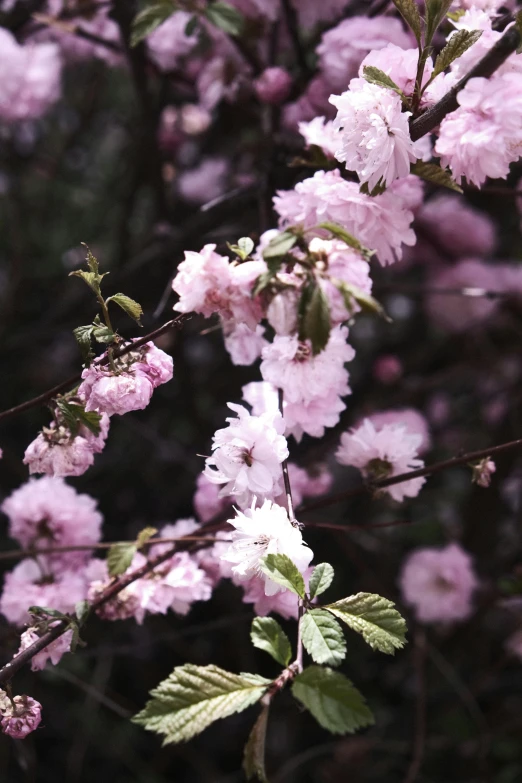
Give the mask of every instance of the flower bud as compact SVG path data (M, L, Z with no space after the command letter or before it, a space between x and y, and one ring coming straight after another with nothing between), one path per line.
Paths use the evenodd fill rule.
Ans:
M271 67L264 70L260 76L254 83L256 94L260 101L271 104L280 104L284 102L289 94L292 83L292 80L287 71L279 67Z

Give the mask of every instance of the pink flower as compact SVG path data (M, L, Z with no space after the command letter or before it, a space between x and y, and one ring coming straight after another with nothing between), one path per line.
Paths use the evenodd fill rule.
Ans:
M289 73L281 67L268 67L261 74L254 82L254 88L259 99L263 102L276 105L284 102L289 95L292 84L292 79Z
M254 611L257 616L266 616L274 612L280 615L286 619L297 619L298 615L298 597L290 590L283 589L272 595L265 595L265 582L263 577L257 576L253 576L246 582L237 581L244 591L243 602L247 604L254 604Z
M69 431L60 426L40 433L37 437L26 449L23 462L28 466L30 474L41 473L56 477L75 476L81 475L94 463L94 453L90 443L86 438L79 436L72 438Z
M177 179L178 188L179 192L184 199L195 204L204 204L211 201L224 193L227 186L227 178L230 166L228 160L222 157L206 157L196 167L183 171Z
M403 202L387 192L373 198L360 192L357 184L343 179L338 170L331 171L319 171L312 177L298 183L293 191L279 191L274 199L274 206L280 217L280 225L301 224L308 228L325 221L337 222L367 247L376 251L379 260L383 265L390 264L402 257L402 245L414 245L416 240L411 225L413 218L413 213L405 208Z
M371 192L378 184L388 186L395 179L408 176L410 171L410 164L422 156L410 138L408 119L412 112L403 112L401 99L395 92L369 83L362 79L355 79L350 82L350 88L340 95L330 95L330 102L338 109L333 127L339 131L340 143L336 153L337 160L345 162L346 168L357 173L361 182L367 183Z
M518 159L522 151L522 90L520 86L520 73L507 73L489 80L484 78L472 78L457 95L460 108L446 117L441 124L434 152L441 157L441 165L450 167L454 177L459 183L463 177L479 186L488 178L507 178L510 164Z
M100 530L103 516L98 512L96 501L86 494L78 494L74 488L67 485L61 478L45 477L38 479L31 479L6 498L1 507L9 520L9 535L17 540L23 548L43 548L55 546L71 546L95 544L100 540ZM45 562L68 563L70 568L87 560L91 554L87 551L45 555Z
M230 498L226 497L221 497L219 486L209 480L204 472L198 475L197 482L197 489L193 500L194 508L199 519L203 523L207 522L230 505Z
M352 297L350 310L347 310L344 297L339 289L339 283L345 283L366 294L370 294L372 289L372 282L369 263L362 258L360 254L350 248L343 242L339 240L324 240L316 237L311 240L309 247L310 252L316 255L323 263L326 268L320 281L329 301L331 323L335 325L341 324L351 318L360 308L355 299Z
M320 44L317 48L320 69L333 89L345 89L350 80L356 76L360 65L365 56L371 51L383 48L390 42L407 49L412 45L412 39L404 30L402 23L397 18L380 16L369 18L365 16L356 16L342 21L335 27L324 33Z
M368 417L376 429L380 429L382 426L390 424L398 424L406 427L409 433L417 434L421 436L421 440L418 446L419 453L423 453L427 451L431 448L431 438L429 425L427 419L418 410L411 408L404 408L373 413Z
M415 550L406 559L402 567L399 581L404 601L412 606L418 621L427 623L434 622L450 623L465 620L472 614L472 594L478 586L478 581L474 573L470 556L457 544L451 544L442 549L427 548Z
M41 704L32 698L26 695L16 696L11 701L3 691L0 691L0 725L3 733L15 739L23 739L29 734L37 728L41 720Z
M360 426L341 435L341 442L335 456L341 464L357 467L363 475L371 480L387 478L424 467L424 462L416 457L423 437L416 433L411 433L405 426L398 424L385 424L379 427L374 426L371 420L366 418ZM385 488L381 491L388 492L393 499L400 502L406 497L416 497L426 480L421 477L405 481Z
M59 99L61 92L61 61L58 47L51 43L28 43L20 45L10 31L0 27L0 117L7 122L16 122L22 120L35 119L41 116Z
M216 431L212 444L213 455L206 460L205 474L208 480L218 484L224 484L220 495L234 494L239 505L249 505L253 496L264 497L278 491L282 477L281 463L288 457L288 449L284 434L284 422L279 412L265 413L258 417L250 415L244 407L230 403L227 405L237 414L237 418L228 417L229 426Z
M58 664L64 654L70 652L71 642L73 632L71 628L31 658L31 667L32 671L38 671L44 669L49 659L54 666ZM30 646L40 638L36 628L30 627L21 634L21 642L18 653L22 652Z
M82 8L78 8L74 20L67 20L73 22L74 29L68 29L67 21L64 25L50 25L34 36L38 40L51 40L57 43L65 58L71 62L93 58L101 59L113 67L124 64L123 51L123 45L118 25L109 16L109 8L103 7L103 0L97 0L85 7L85 15L82 15ZM119 52L80 35L74 31L79 31L120 47ZM60 2L53 5L48 3L49 8L46 12L55 17L62 13L64 4ZM95 2L99 2L101 7L94 9Z
M393 181L388 189L388 192L401 200L404 208L416 214L424 200L424 182L418 177L411 174L407 176ZM430 145L430 151L427 158L422 154L422 160L431 159L431 143ZM417 144L427 139L429 137L423 137Z
M265 331L263 327L259 325L252 331L246 323L223 323L225 347L230 356L233 364L240 366L246 366L250 365L260 356L263 349L267 342L263 335Z
M150 402L154 389L172 378L173 370L172 358L151 343L146 344L116 360L117 373L114 373L109 365L93 364L82 372L83 381L78 390L78 395L85 404L86 411L95 411L109 415L122 415L130 411L145 409Z
M436 244L446 250L456 258L469 256L482 257L488 257L494 252L496 244L495 227L490 216L465 202L462 196L441 194L426 202L418 211L416 218L422 228L423 234L427 232L429 237L433 237Z
M304 137L307 147L314 145L320 147L328 157L334 158L337 150L339 148L341 135L339 129L334 125L333 121L326 120L324 116L318 116L308 122L299 122L298 128L300 134Z
M492 476L496 471L496 465L494 461L489 458L485 458L473 466L472 482L481 487L486 488L490 486Z
M192 17L190 13L178 10L151 33L146 39L147 47L151 58L162 71L172 71L178 68L183 58L190 54L198 41L198 33L186 35L186 27Z
M44 569L33 559L24 559L10 572L5 575L4 587L0 602L0 611L8 621L16 625L22 625L30 619L27 610L31 605L50 607L62 612L72 612L77 602L86 599L86 582L84 573L80 570L66 570L62 568L55 573Z

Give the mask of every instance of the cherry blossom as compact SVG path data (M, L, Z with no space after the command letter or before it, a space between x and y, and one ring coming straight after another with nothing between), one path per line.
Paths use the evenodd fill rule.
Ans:
M52 426L44 429L26 449L23 462L29 467L29 473L45 474L56 477L77 476L81 475L94 463L94 452L89 440L81 436L72 437L70 431L62 426L56 427Z
M254 82L254 88L259 99L263 102L276 105L285 101L289 94L292 84L292 79L289 73L281 67L269 67L264 70Z
M0 726L3 733L15 739L23 739L37 728L41 721L41 704L29 696L23 695L14 696L12 700L8 698L4 691L0 691Z
M69 629L35 655L31 658L31 667L32 671L38 671L44 669L49 659L54 666L58 664L65 653L70 652L71 642L73 633L72 629ZM40 635L35 627L30 627L21 634L21 641L18 653L22 652L39 639ZM55 624L51 622L50 627Z
M449 623L466 620L472 612L472 596L479 584L473 569L470 555L457 544L451 544L442 549L426 548L416 550L409 555L403 565L400 577L400 585L404 601L412 606L418 621L427 623L436 622Z

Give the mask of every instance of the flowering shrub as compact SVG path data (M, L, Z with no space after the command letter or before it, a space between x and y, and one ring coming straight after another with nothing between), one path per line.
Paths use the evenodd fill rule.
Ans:
M521 652L520 445L517 411L520 370L520 159L522 155L522 13L512 3L397 0L364 4L324 0L111 0L107 3L5 0L0 4L2 164L0 202L8 217L0 289L4 343L1 508L10 540L0 600L7 650L0 667L0 728L7 737L43 745L44 778L80 780L89 736L97 736L104 755L109 733L93 719L96 702L126 721L122 766L146 780L165 781L162 763L145 767L136 748L180 744L214 728L175 758L177 780L219 780L240 762L246 780L334 780L397 780L465 780L515 781L522 771L522 754L510 734L519 728L519 698L491 685L497 671L519 677ZM73 739L67 770L45 754L46 738L59 734L57 717L65 700L51 689L61 678L87 692L81 746ZM449 741L438 732L457 699L461 713ZM257 704L257 718L233 719L225 730L218 722ZM321 734L349 735L365 730L364 736L325 745ZM196 750L214 746L215 764L203 765ZM377 755L393 745L398 755L379 766ZM122 647L132 662L110 670ZM122 778L113 758L101 775ZM90 660L96 659L92 683L83 682ZM216 644L209 634L233 633ZM43 200L42 183L57 197Z

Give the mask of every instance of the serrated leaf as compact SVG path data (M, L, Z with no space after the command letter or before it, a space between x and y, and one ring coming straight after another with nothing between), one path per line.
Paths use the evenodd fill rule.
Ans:
M290 232L281 232L271 239L268 245L263 251L263 256L265 260L282 257L288 253L293 248L297 241L296 235Z
M415 0L393 0L395 6L405 21L412 31L420 47L421 44L422 36L422 22L418 7Z
M252 621L251 634L251 641L255 647L266 652L274 658L277 662L286 667L290 660L292 652L290 642L286 634L276 620L270 617L257 617Z
M417 161L410 166L411 173L416 175L425 180L459 193L463 192L462 188L453 180L449 171L436 164L428 163L421 161Z
M373 66L363 66L363 75L365 80L370 83L385 88L390 89L397 93L402 99L407 99L403 92L395 82L383 71Z
M78 433L80 424L77 417L74 412L71 405L63 400L58 399L55 404L58 411L63 419L64 424L66 425L73 437L76 437Z
M96 258L92 253L89 247L84 243L81 244L86 248L87 252L86 261L90 271L93 275L99 276L99 264Z
M309 594L311 599L325 592L332 583L334 576L334 568L328 563L319 563L314 569L310 577L309 586Z
M69 273L69 276L75 276L80 278L86 282L89 287L96 293L98 293L100 289L99 284L100 280L100 276L92 272L87 272L83 270L76 270Z
M310 339L314 356L321 352L326 346L328 342L331 327L329 303L326 294L319 284L312 286L308 301L304 307L304 311L300 325L300 335L302 339Z
M202 667L188 664L174 668L170 676L151 692L152 699L146 704L145 708L132 719L135 723L164 736L164 745L186 741L200 733L215 721L241 711L260 700L272 681L248 674L236 675L212 665Z
M91 346L92 329L93 329L92 325L87 325L85 326L80 326L73 329L73 333L78 344L85 366L89 367L91 362L95 355Z
M364 254L370 252L354 237L341 226L335 223L327 221L320 224L318 227L328 230L332 235L341 240L350 247Z
M210 4L206 9L204 14L209 21L229 35L237 36L242 33L244 25L244 17L236 8L220 0Z
M247 780L257 779L261 783L269 783L266 776L265 763L265 745L269 706L267 705L262 708L261 712L252 729L244 749L243 762L243 770Z
M136 543L132 542L117 542L110 547L107 558L107 564L109 575L113 577L123 574L130 566L137 551Z
M148 543L153 536L159 532L155 527L148 526L143 529L139 532L135 542L137 550L140 550L144 545Z
M303 599L305 595L305 586L303 578L300 572L290 558L285 555L279 554L270 554L260 560L260 568L262 572L278 584L290 590Z
M372 295L365 292L356 286L349 284L344 281L332 278L332 281L341 293L343 297L345 306L348 312L352 313L354 308L352 303L356 301L362 311L378 315L389 323L392 321L380 303Z
M407 628L404 620L391 601L379 595L366 593L359 593L353 596L346 598L324 607L325 610L329 611L345 623L353 630L361 634L364 640L373 648L387 654L394 654L396 649L402 648L406 643L405 635Z
M103 324L93 326L93 336L96 341L103 344L109 344L115 341L116 335L109 327Z
M305 649L316 663L337 666L344 660L346 653L346 644L342 628L332 615L322 609L313 609L306 612L300 620L301 638Z
M85 427L97 437L100 433L101 426L100 426L102 415L94 411L85 411L82 405L70 404L70 408L72 408L75 416L81 425Z
M436 31L445 18L454 0L426 0L426 21L425 44L427 47L431 43Z
M176 4L170 0L159 1L148 6L137 14L132 23L130 42L130 46L134 47L161 25L165 21L176 11Z
M482 34L481 30L472 31L466 30L460 30L453 34L449 39L446 45L438 55L436 59L434 69L430 80L432 80L438 75L443 72L457 59L469 49L472 45L478 41Z
M344 675L327 667L310 666L295 678L292 688L292 695L306 707L321 726L332 733L338 734L353 733L358 729L374 724L374 718L362 695Z
M141 326L140 320L143 313L141 305L131 298L121 293L117 293L106 300L106 304L112 301L122 309L134 320Z

